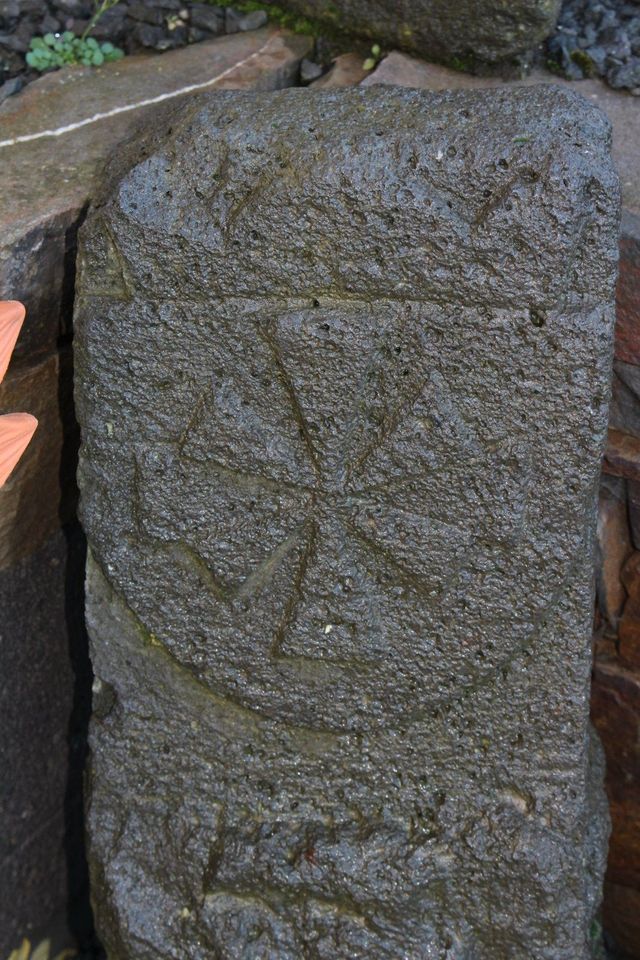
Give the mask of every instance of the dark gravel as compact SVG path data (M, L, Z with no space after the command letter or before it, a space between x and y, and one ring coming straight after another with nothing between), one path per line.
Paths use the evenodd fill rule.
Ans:
M635 95L640 95L640 0L564 0L556 33L546 42L548 65L571 79L581 79L588 76L601 76L611 87L628 90Z
M267 13L260 10L245 14L234 9L181 0L124 0L106 12L90 34L100 41L109 41L131 54L146 49L164 51L228 33L257 29L267 24ZM87 26L94 8L91 0L0 0L0 101L17 91L23 83L40 76L28 67L24 59L32 37L69 30L80 36Z
M564 0L556 33L546 42L545 61L550 69L577 80L590 76L599 76L612 86L640 96L640 0ZM267 23L267 13L261 10L243 13L235 9L186 0L124 0L105 13L91 34L99 41L109 41L130 53L148 50L164 51L227 33L256 29ZM93 10L92 0L0 0L0 102L40 75L26 66L25 57L32 37L69 30L80 36L85 29Z

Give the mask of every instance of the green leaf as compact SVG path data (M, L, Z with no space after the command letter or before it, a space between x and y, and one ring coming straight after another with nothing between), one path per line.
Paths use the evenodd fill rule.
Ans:
M35 50L46 49L46 46L43 39L39 37L35 37L31 39L30 45L31 49Z
M101 51L97 49L92 55L91 61L94 66L101 66L104 62L104 57Z
M62 35L62 40L66 42L71 42L77 39L72 31L65 31Z
M56 44L57 37L52 33L47 33L43 38L45 44L52 47Z

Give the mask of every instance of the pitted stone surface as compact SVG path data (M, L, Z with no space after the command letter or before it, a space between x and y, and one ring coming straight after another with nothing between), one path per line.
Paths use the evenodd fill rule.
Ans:
M609 128L603 116L571 93L539 88L506 92L438 94L383 89L210 98L157 132L83 230L77 340L84 521L92 548L88 609L98 687L93 733L91 853L99 927L112 960L170 958L573 960L590 956L589 930L600 892L607 829L597 760L590 761L587 719L592 556L598 464L606 428L616 259L617 185L609 158Z
M398 0L392 4L385 0L338 0L328 3L323 0L288 0L288 7L322 22L331 28L353 32L383 45L403 48L423 57L440 59L446 63L461 57L466 67L478 60L490 62L509 60L536 47L554 30L560 7L560 0L458 0L457 4L448 0Z

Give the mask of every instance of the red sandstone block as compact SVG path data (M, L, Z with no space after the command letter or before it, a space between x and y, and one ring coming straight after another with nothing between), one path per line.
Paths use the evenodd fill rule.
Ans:
M634 552L628 559L622 569L621 577L622 585L626 592L627 598L618 626L618 648L620 657L624 664L636 669L640 668L640 552Z
M632 551L632 547L627 514L627 506L624 481L612 481L621 485L620 496L615 496L607 489L602 487L600 492L597 530L598 534L598 562L596 574L597 590L600 612L610 626L615 629L627 596L627 592L621 578L622 569Z
M612 819L612 833L609 852L608 881L640 889L640 739L637 734L640 723L640 673L621 666L615 659L596 662L594 673L591 708L592 719L600 735L606 753L607 765L606 783Z
M616 429L609 428L607 443L602 469L604 473L632 480L640 480L640 439Z
M615 355L617 359L630 363L640 365L640 217L625 212L622 224L620 246L620 268L617 292L617 310Z

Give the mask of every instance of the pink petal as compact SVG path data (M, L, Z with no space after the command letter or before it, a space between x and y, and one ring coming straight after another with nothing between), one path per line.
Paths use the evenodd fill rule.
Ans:
M3 378L7 368L25 316L25 308L19 301L0 301L0 382Z
M6 414L0 417L0 487L3 485L14 468L30 441L38 424L36 418L29 414L24 413Z

